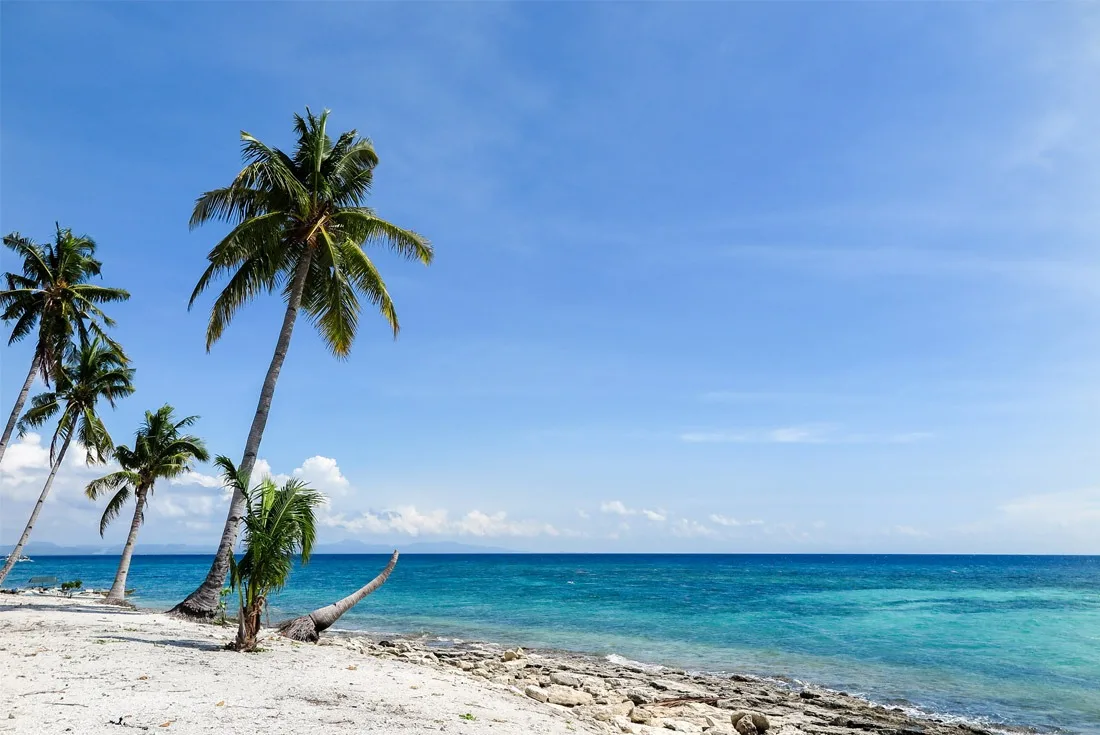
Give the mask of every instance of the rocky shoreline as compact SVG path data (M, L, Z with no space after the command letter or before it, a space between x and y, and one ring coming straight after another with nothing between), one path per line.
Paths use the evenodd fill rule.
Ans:
M712 735L967 735L992 735L993 731L973 723L918 716L901 708L876 705L856 696L820 688L787 686L762 678L737 674L727 677L690 673L683 670L613 661L590 655L554 650L505 649L485 643L451 643L401 638L386 638L350 633L340 633L321 640L321 645L345 646L353 651L376 658L400 660L441 669L457 669L554 708L568 711L570 715L607 733L633 733L637 735L667 735L668 731Z

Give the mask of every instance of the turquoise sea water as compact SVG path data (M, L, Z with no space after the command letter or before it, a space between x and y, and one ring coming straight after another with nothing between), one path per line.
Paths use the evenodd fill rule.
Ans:
M924 711L1041 731L1100 734L1100 557L695 555L410 555L402 557L389 582L340 621L343 628L569 649L712 672L739 671L816 683L886 703L918 707ZM387 559L370 555L322 555L294 573L290 587L275 599L272 619L304 612L343 596L375 575ZM209 566L208 556L136 556L129 576L138 606L168 607L190 591ZM18 564L7 585L19 585L32 575L49 574L105 589L112 580L117 557L39 557L34 564Z

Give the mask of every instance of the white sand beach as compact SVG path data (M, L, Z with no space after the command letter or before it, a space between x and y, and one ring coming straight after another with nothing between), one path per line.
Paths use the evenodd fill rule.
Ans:
M422 640L380 639L348 633L327 635L316 645L293 642L268 629L261 636L262 652L238 653L224 649L236 628L185 621L160 613L103 606L101 594L86 592L76 597L29 593L0 595L0 732L27 734L75 733L85 735L134 729L158 733L445 733L509 735L554 735L570 733L661 735L670 731L703 735L863 735L870 731L893 735L992 735L988 729L960 721L947 721L873 704L848 694L735 674L723 677L566 652L507 650L483 642L438 647Z
M243 654L222 650L235 629L188 622L160 614L110 608L91 599L5 595L0 596L0 732L33 735L119 733L135 729L158 733L448 733L514 735L595 732L562 707L539 702L453 667L446 669L366 656L345 639L330 638L327 645L297 644L271 633L261 653Z

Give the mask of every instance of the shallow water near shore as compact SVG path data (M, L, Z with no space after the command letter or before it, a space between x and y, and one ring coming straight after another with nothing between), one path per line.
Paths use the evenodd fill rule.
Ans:
M711 672L742 672L811 682L886 703L1003 725L1095 735L1100 733L1100 557L705 555L516 555L404 555L389 582L340 621L343 628L567 649ZM307 567L295 571L290 587L275 599L271 619L298 614L341 597L367 581L385 564L385 557L370 555L317 555ZM165 608L179 601L207 571L209 556L134 556L130 579L136 605ZM18 586L37 574L82 579L86 586L107 587L112 579L118 557L42 557L16 566L6 586Z

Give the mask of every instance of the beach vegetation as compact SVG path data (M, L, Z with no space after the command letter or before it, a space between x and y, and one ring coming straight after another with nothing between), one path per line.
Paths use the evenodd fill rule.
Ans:
M37 502L17 543L0 573L1 584L18 559L32 531L63 460L74 437L84 449L86 464L91 465L104 463L113 453L114 444L97 410L99 402L104 400L114 408L118 400L133 393L133 371L127 358L115 344L93 336L90 341L68 346L64 363L55 375L53 388L34 397L30 408L19 422L20 434L42 426L54 418L58 419L50 444L51 468Z
M278 290L285 304L284 315L239 466L247 480L232 497L219 547L205 581L172 612L202 618L214 617L246 502L245 493L265 429L277 380L287 353L299 311L304 311L336 358L347 358L357 333L362 298L379 311L396 337L399 329L398 315L383 278L363 247L380 244L404 258L430 265L434 251L426 237L382 219L366 204L378 159L371 141L350 130L332 139L328 132L328 110L316 115L307 108L305 116L294 115L295 148L289 153L268 145L246 132L240 133L244 166L228 186L207 191L197 199L189 224L193 228L215 221L228 223L232 230L207 253L208 265L193 291L189 306L219 279L226 279L211 309L205 336L208 351L221 337L239 309L260 294Z
M3 237L3 243L21 263L21 273L4 273L4 286L0 294L0 318L13 326L7 344L13 344L33 335L35 342L29 369L0 437L0 461L3 456L35 377L42 379L47 386L60 370L65 351L76 334L84 344L93 336L111 342L104 329L115 324L100 308L101 304L128 300L130 294L123 289L94 285L88 281L101 274L101 262L94 257L96 243L86 235L78 236L58 225L53 243L38 244L16 232Z
M193 462L207 462L209 456L202 438L183 432L195 423L197 416L190 416L177 420L172 406L166 404L156 411L146 411L144 421L136 432L133 448L123 445L115 446L111 455L121 468L87 484L85 493L93 501L105 495L111 496L100 519L99 531L102 536L110 523L116 518L127 501L132 497L135 505L130 528L112 586L104 603L126 605L126 581L135 543L144 518L144 510L158 480L175 478L193 470Z
M294 555L300 555L302 565L308 563L313 548L316 531L315 508L324 502L324 497L300 480L290 479L280 486L268 477L250 488L247 474L237 468L228 457L219 456L215 463L221 468L226 486L243 495L245 500L241 559L231 557L230 572L231 587L238 592L239 608L238 633L231 647L240 651L256 651L262 618L270 595L285 586L291 574Z

